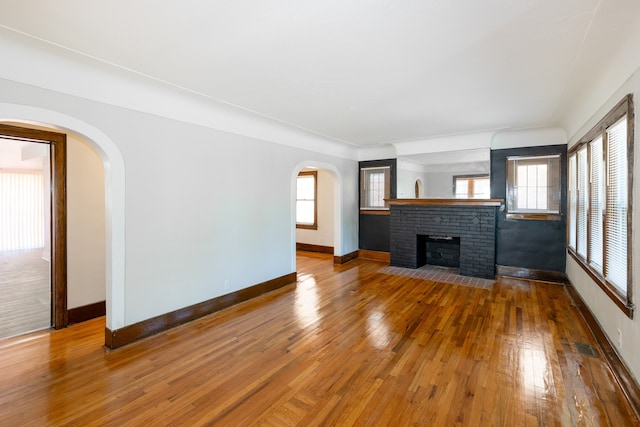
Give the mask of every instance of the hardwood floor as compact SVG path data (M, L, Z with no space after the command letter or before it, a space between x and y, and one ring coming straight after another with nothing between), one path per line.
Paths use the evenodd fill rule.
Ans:
M130 425L311 426L315 425L524 426L535 425L640 426L595 347L595 343L561 285L502 279L491 289L455 285L380 273L385 263L361 260L334 267L331 255L306 253L298 256L298 283L111 352L102 348L104 319L97 319L52 332L43 332L0 342L0 426L44 425Z
M38 330L49 328L51 324L50 268L49 262L42 259L42 249L34 250L12 251L0 251L0 339L6 338Z

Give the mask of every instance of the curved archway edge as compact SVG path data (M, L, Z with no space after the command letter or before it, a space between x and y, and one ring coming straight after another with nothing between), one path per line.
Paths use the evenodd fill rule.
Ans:
M105 233L106 249L106 327L111 330L116 330L125 326L125 209L125 175L124 162L120 151L113 141L100 130L77 118L52 110L16 104L0 103L0 121L21 122L27 124L46 126L79 137L89 144L97 152L103 163L105 178L105 220L106 228Z
M311 166L331 172L334 178L334 233L334 256L338 256L342 255L342 219L343 179L341 173L334 165L326 163L314 161L305 161L296 165L293 169L291 179L292 208L291 217L291 234L292 256L292 270L296 272L296 229L295 225L296 219L296 179L299 173L303 168Z

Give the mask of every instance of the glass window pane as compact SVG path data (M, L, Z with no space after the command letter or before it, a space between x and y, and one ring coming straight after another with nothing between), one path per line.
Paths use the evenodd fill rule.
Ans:
M378 168L374 168L362 169L361 176L361 208L385 208L385 198L389 198L390 190L390 167L382 167Z
M561 188L560 155L545 155L533 157L515 157L507 159L507 212L534 213L550 213L555 214L560 213Z
M314 224L314 214L315 202L313 201L298 200L296 204L296 222L302 224Z
M467 179L458 178L457 180L456 178L456 195L455 193L456 198L466 198L468 197L469 187L469 180Z
M490 198L490 182L489 178L475 178L474 181L474 191L473 198Z
M606 278L625 296L627 292L627 261L628 257L627 244L627 231L628 191L627 180L628 176L627 167L627 122L625 117L607 129L608 145L607 157L608 187L606 205L607 218L606 223L606 249L607 253L605 269Z

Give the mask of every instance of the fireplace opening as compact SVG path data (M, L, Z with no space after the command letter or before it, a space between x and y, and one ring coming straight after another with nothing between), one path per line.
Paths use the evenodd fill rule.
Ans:
M460 237L432 235L417 235L418 242L417 253L417 266L420 267L427 265L445 267L453 269L460 269Z

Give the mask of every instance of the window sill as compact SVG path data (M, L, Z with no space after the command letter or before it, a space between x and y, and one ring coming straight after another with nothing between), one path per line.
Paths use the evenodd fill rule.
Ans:
M304 229L317 230L317 228L318 228L316 224L296 224L296 228L299 229Z
M533 220L554 221L559 221L563 218L561 214L537 213L506 213L506 219L513 220Z
M635 306L629 302L613 288L613 286L609 284L596 272L586 264L584 260L575 253L571 248L566 248L569 254L578 264L617 306L625 315L631 319L633 319L633 317Z
M371 215L390 215L390 210L388 209L371 209L361 208L360 210L360 214Z

